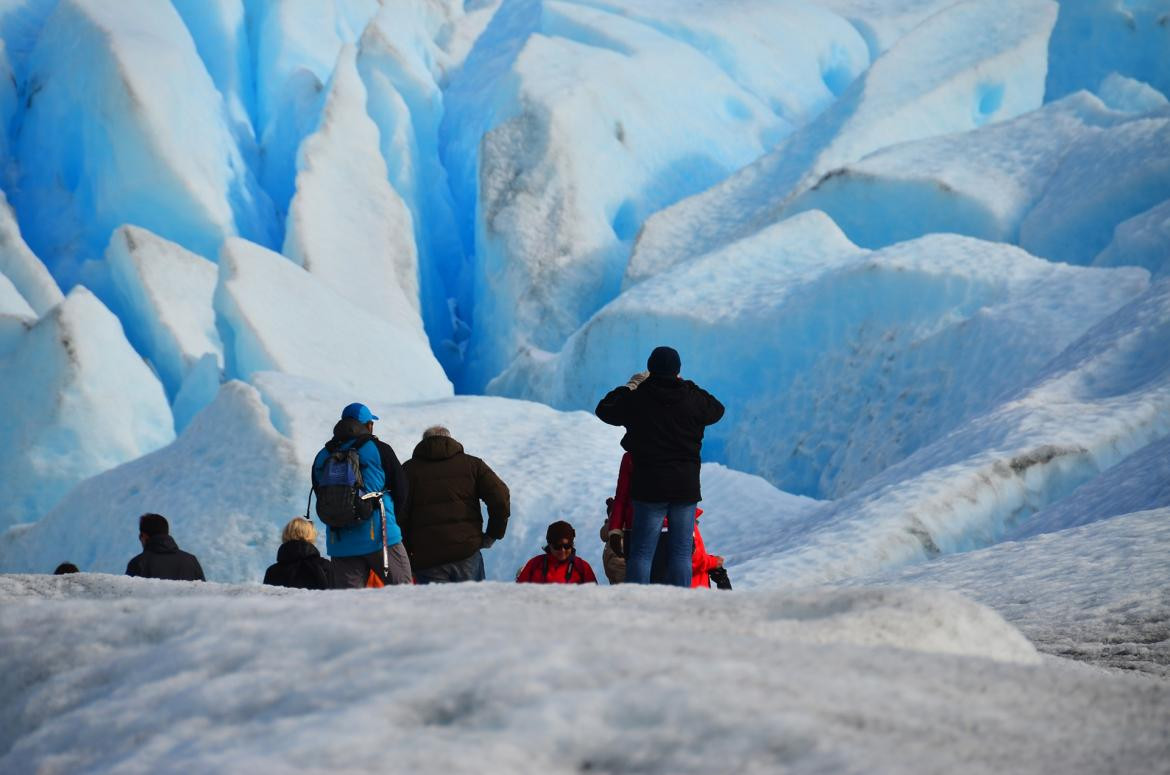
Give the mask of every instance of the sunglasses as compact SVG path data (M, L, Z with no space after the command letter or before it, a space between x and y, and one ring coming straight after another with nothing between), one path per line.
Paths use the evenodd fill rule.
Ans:
M550 551L569 551L573 549L573 542L565 542L558 544L550 544Z

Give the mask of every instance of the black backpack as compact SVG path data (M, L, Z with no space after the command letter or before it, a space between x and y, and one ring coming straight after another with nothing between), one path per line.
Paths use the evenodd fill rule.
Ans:
M358 448L372 437L358 437L346 448L326 446L325 450L328 454L324 461L321 473L310 494L310 501L315 493L317 499L316 512L319 519L330 528L343 528L358 524L369 518L375 506L374 499L362 500L360 496L364 490Z

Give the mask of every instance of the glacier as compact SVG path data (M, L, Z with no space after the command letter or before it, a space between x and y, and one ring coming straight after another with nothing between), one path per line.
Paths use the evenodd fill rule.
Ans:
M1170 0L122 0L0 0L0 447L0 770L69 770L427 768L620 772L1145 771L1166 762L1170 474ZM486 585L317 593L260 587L285 522L306 510L309 465L344 406L356 400L381 416L375 431L407 460L426 426L443 424L512 487L509 534L485 552ZM728 406L703 444L703 539L730 569L733 594L647 589L532 589L506 583L540 547L549 521L571 521L580 555L600 571L600 532L621 456L621 432L592 417L593 405L664 343L680 350L684 372ZM179 545L201 557L208 585L122 578L141 512L167 514ZM378 637L394 668L355 683L361 636ZM315 665L312 682L293 686L271 655L291 643ZM47 576L63 560L82 567L76 577ZM385 719L407 734L386 742Z

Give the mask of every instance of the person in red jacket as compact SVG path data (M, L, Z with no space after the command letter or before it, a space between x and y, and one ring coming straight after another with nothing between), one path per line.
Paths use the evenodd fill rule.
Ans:
M696 520L694 534L694 546L692 556L692 575L691 588L711 587L710 571L723 566L723 557L707 554L698 525L698 517L701 513L702 509L696 509Z
M575 531L569 522L558 521L549 525L546 535L545 553L532 558L525 565L516 578L517 583L549 583L576 584L597 583L596 576L587 561L576 556L574 547Z

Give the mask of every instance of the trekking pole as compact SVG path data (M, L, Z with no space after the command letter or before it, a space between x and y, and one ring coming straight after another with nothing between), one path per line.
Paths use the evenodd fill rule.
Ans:
M382 520L382 544L383 576L384 580L388 580L389 567L387 537L386 511L385 510L384 501L382 497L387 491L383 490L369 493L361 496L361 499L365 500L376 497L380 511Z

